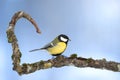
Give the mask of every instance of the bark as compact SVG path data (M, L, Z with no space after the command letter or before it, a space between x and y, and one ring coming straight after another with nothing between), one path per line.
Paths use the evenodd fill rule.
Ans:
M12 53L13 66L13 70L15 70L20 75L32 73L38 70L42 69L46 69L54 67L58 68L60 67L67 66L71 66L80 67L78 68L85 67L83 68L88 67L101 69L112 70L110 71L120 72L120 63L112 61L106 61L106 59L96 60L91 58L87 58L77 57L77 54L73 54L69 57L66 57L62 55L55 57L57 58L46 60L48 61L41 61L29 64L30 63L26 63L20 64L20 62L22 54L19 48L19 46L17 42L17 39L14 32L14 28L16 23L18 19L22 18L22 17L27 19L28 20L35 26L36 30L37 33L41 33L39 28L38 27L36 23L29 15L22 11L18 11L20 12L15 13L12 18L9 24L9 26L6 33L7 33L8 42L12 44L13 54Z

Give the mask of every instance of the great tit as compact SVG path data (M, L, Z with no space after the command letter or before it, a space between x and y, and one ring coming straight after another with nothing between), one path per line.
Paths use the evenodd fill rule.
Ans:
M61 34L58 36L52 41L43 47L39 49L35 49L30 51L31 52L39 50L46 50L53 56L57 56L62 54L66 49L68 42L69 41L70 41L69 37L63 34Z

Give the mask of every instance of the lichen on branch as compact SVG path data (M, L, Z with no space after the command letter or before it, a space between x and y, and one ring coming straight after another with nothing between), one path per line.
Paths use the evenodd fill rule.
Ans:
M48 61L40 61L33 63L29 64L31 63L26 63L20 64L21 60L20 62L22 54L19 48L19 46L17 42L18 41L14 32L14 28L16 23L18 19L22 18L22 17L27 19L28 20L35 26L37 33L40 33L40 29L38 27L36 23L29 15L22 11L18 11L20 12L15 13L12 18L9 24L9 26L6 33L7 33L8 42L12 44L12 48L13 52L12 56L13 64L13 70L15 70L20 75L32 73L38 70L42 69L46 69L54 67L59 68L59 67L68 66L73 66L81 68L81 67L83 68L88 67L101 69L112 70L110 71L120 72L120 63L112 61L106 61L106 59L96 60L91 58L87 58L77 57L77 54L73 54L69 57L66 57L62 55L55 57L57 58L46 60Z

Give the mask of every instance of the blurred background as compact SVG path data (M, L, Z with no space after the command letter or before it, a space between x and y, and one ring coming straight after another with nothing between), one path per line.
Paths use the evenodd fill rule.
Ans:
M68 56L69 56L74 53L77 53L80 57L99 59L105 58L110 61L113 61L120 62L120 1L118 0L0 0L0 80L10 80L8 79L15 80L61 80L81 80L79 79L86 80L107 80L105 79L112 80L116 80L120 79L120 73L111 71L91 68L78 68L71 66L67 67L69 66L58 68L54 68L36 71L36 72L26 75L19 76L16 72L12 70L12 66L13 68L11 57L12 53L12 49L11 44L7 43L6 30L13 15L15 13L21 10L24 11L30 15L31 15L34 20L35 20L42 32L42 34L41 35L37 34L33 26L30 22L23 18L19 20L18 21L16 25L15 32L18 39L19 46L22 53L21 64L24 63L31 63L36 62L42 60L47 60L53 57L47 53L49 52L45 51L39 51L31 53L28 51L33 49L42 47L47 43L54 39L54 38L60 34L65 34L69 36L71 40L69 43L67 48L63 55Z

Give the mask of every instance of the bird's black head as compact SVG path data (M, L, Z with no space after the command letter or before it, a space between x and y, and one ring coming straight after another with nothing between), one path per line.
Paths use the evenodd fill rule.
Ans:
M63 34L60 34L58 37L58 38L61 42L65 42L66 43L70 40L69 37Z

